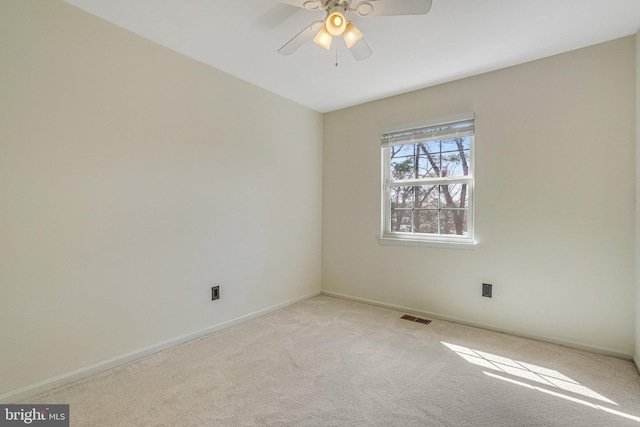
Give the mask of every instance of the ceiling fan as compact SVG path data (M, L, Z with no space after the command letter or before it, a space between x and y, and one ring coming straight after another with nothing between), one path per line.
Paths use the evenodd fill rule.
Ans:
M417 15L426 14L431 10L432 0L296 0L277 0L281 2L313 11L325 10L326 16L324 20L314 21L279 49L278 53L284 55L290 55L306 42L312 39L318 45L328 50L331 46L333 37L342 35L345 43L352 53L356 60L360 61L371 56L372 52L358 28L346 16L350 14L355 14L361 17L403 15Z

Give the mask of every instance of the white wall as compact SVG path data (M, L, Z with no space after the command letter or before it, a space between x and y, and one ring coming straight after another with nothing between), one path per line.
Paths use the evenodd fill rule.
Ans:
M635 138L634 37L628 37L592 47L423 90L326 114L324 123L323 246L323 291L412 308L424 312L522 334L630 356L634 347L634 142ZM472 111L476 116L476 252L416 247L380 246L376 240L380 226L380 159L379 134L380 128ZM493 283L494 298L481 298L482 282Z
M0 2L0 278L0 395L62 374L263 309L320 291L322 116L314 112L154 44L59 1L7 0ZM210 302L210 286L220 283L222 299Z

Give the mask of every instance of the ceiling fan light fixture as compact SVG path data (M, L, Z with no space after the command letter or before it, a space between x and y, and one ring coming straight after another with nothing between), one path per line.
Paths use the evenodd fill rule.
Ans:
M356 43L362 39L363 35L351 21L346 26L346 27L343 33L343 37L346 44L349 49L356 44Z
M334 36L341 35L345 30L347 23L342 13L338 11L333 11L335 12L330 13L325 22L325 26L327 30L330 34Z
M328 50L330 49L333 37L332 34L327 31L326 25L323 25L320 31L316 35L313 40L316 44Z

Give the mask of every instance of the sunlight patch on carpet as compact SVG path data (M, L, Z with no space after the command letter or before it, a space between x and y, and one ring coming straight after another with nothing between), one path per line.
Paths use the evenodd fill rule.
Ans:
M458 345L443 342L441 343L456 353L465 360L473 364L496 371L500 371L509 375L559 389L618 406L618 404L585 386L555 370L546 368L481 351Z
M623 412L588 402L584 400L569 396L529 384L523 382L508 378L485 371L484 374L490 377L534 390L556 397L576 403L609 413L610 414L619 416L640 423L640 418Z

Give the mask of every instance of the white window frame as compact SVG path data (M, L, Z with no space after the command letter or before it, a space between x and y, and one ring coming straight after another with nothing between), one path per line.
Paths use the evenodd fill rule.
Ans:
M474 189L475 129L474 116L471 112L460 115L435 119L425 122L411 124L383 130L381 134L382 155L381 216L381 230L378 243L388 245L416 245L452 249L475 250L476 243L474 237L474 204L475 193ZM459 184L460 183L467 183L468 210L467 215L467 235L449 235L406 232L391 231L391 213L390 190L392 185L402 186ZM450 138L457 136L470 136L470 148L469 175L457 177L447 177L392 181L390 174L391 167L390 152L390 147L394 145L401 145ZM433 130L444 125L453 124L467 122L463 131L453 131L450 127L444 134ZM433 131L431 136L426 139L422 137L414 142L413 133L424 135L425 131ZM397 135L408 135L405 142L398 142L397 138L392 142ZM467 126L470 120L471 126Z

